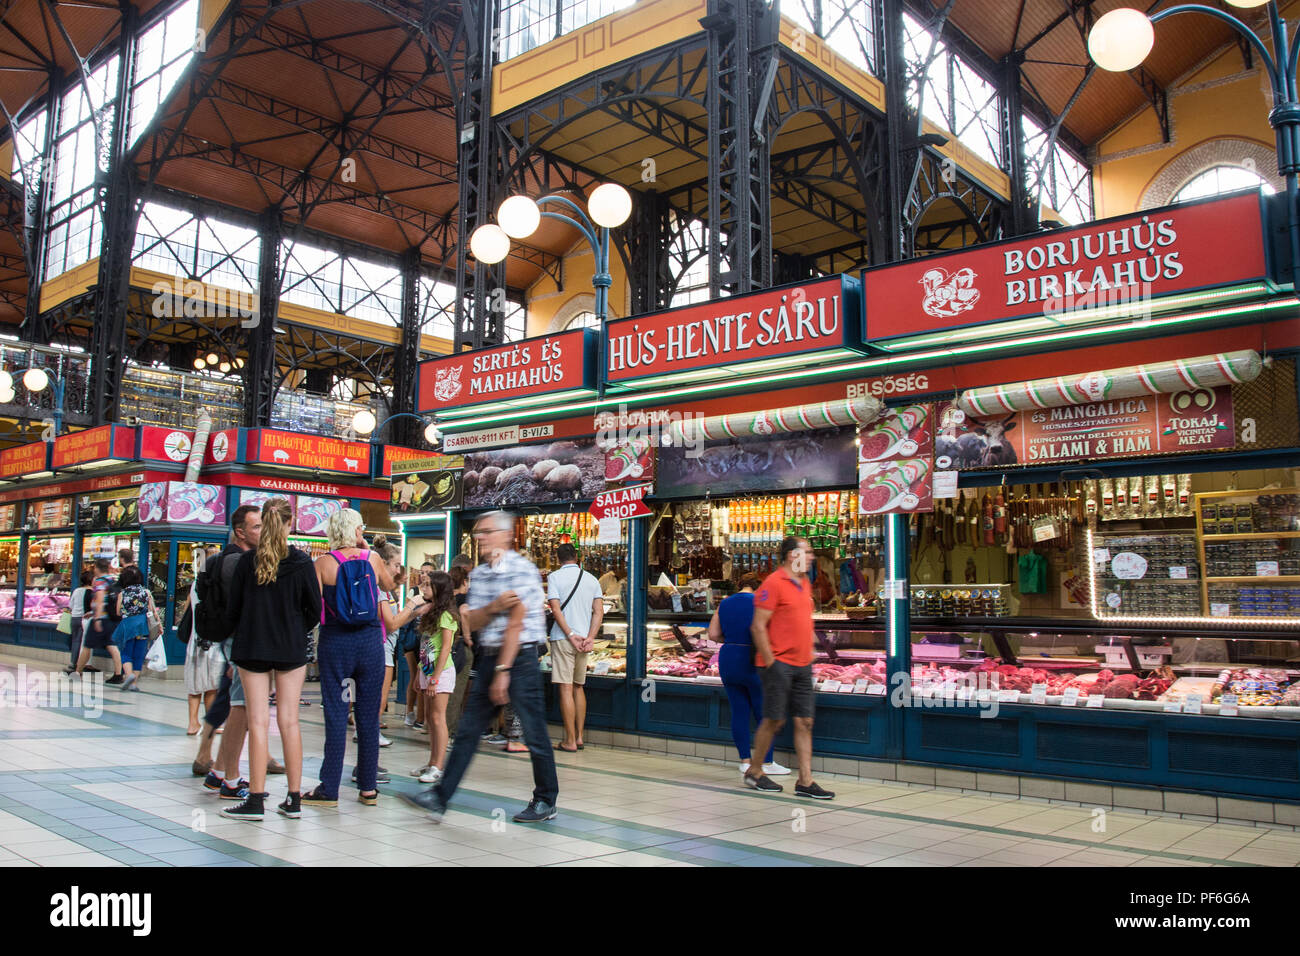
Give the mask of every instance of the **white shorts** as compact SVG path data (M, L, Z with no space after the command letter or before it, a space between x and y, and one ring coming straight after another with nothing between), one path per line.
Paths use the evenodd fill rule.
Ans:
M456 678L456 672L454 666L448 661L447 665L442 672L435 687L431 690L428 685L429 680L422 672L418 676L419 687L426 693L437 694L451 694L455 692Z
M395 667L398 632L394 632L387 634L384 638L384 658L386 667Z

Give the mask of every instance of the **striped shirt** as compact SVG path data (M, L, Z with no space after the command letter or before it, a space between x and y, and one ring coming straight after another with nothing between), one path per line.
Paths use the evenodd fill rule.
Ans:
M516 551L506 551L495 567L490 563L481 564L471 572L466 607L473 610L485 607L506 591L514 591L526 609L519 640L521 645L545 642L544 592L541 577L535 566ZM477 632L481 646L486 649L497 649L503 645L506 626L511 615L507 612L492 616L486 625Z

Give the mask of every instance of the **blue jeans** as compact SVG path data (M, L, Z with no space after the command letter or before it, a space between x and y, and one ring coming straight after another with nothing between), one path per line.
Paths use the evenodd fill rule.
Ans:
M320 771L321 789L331 799L337 799L347 741L348 702L352 703L358 739L357 762L357 783L362 792L375 791L378 768L379 738L379 710L385 667L382 635L378 626L349 630L327 624L321 626L317 654L326 732L325 751Z
M762 720L762 706L763 698L761 681L757 669L752 663L754 651L752 645L736 645L724 644L719 655L719 673L730 703L732 736L741 759L747 761L751 759L751 714L755 722ZM773 759L773 751L770 747L764 762L769 764Z
M546 721L542 678L535 646L520 647L510 672L509 699L523 727L524 739L530 753L534 782L533 799L555 806L558 795L558 782L553 751ZM444 805L450 801L470 763L481 736L498 709L489 696L500 648L483 648L475 663L477 674L460 718L454 744L441 780L435 788Z

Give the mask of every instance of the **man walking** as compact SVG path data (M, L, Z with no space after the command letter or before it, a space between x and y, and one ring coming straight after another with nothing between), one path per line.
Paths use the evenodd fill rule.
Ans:
M548 600L555 621L549 636L552 661L552 680L559 696L564 732L559 748L566 752L575 752L584 748L583 733L585 725L586 705L584 688L589 654L594 649L594 641L601 628L604 608L601 587L595 577L581 568L576 548L569 542L558 546L557 556L562 565L548 576Z
M812 584L805 571L815 556L807 539L787 536L780 545L781 566L764 580L755 597L751 632L761 673L763 696L763 718L753 738L752 753L764 754L789 717L794 718L794 738L798 769L795 795L822 800L832 800L835 793L822 789L811 778L812 733L815 692L811 666L814 642ZM780 792L783 788L764 774L762 764L754 760L744 776L745 786L762 791Z
M471 573L465 615L468 625L480 634L481 657L475 662L479 679L473 683L458 729L456 740L441 781L428 791L405 799L428 812L439 823L473 756L477 742L498 706L511 702L521 721L533 769L534 787L531 803L513 818L516 823L535 823L555 818L558 786L554 756L547 728L537 648L546 639L541 578L535 566L513 550L514 516L500 510L481 516L472 532L486 561Z
M200 734L198 752L192 768L195 775L206 775L203 784L206 789L219 792L222 799L240 800L247 796L239 776L239 764L247 733L247 716L244 692L237 668L230 666L223 677L212 706L208 708ZM207 599L223 605L241 554L255 548L260 538L261 526L261 508L255 505L241 505L231 516L231 542L207 567L217 592ZM213 735L224 724L225 728L215 765L211 756ZM268 773L284 773L283 766L269 757ZM223 641L223 650L229 662L231 637Z
M113 627L109 615L109 596L118 578L112 574L111 554L98 556L95 561L95 569L91 592L92 602L89 620L76 666L76 673L81 674L87 667L95 649L106 649L110 655L114 668L114 676L106 680L106 684L121 685L124 681L120 651L112 639Z

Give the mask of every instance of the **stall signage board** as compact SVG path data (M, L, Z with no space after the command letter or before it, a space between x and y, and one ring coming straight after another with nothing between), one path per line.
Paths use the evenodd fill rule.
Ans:
M422 362L419 368L417 403L419 413L438 412L459 407L577 389L594 389L594 351L597 338L594 330L575 329L566 332L523 340L512 344L460 353Z
M1221 387L1016 412L987 419L964 415L959 422L949 413L956 410L949 403L941 403L938 414L941 425L936 442L936 452L949 457L955 470L1001 469L1018 465L1048 465L1063 462L1116 459L1137 456L1230 449L1237 443L1231 386Z
M648 484L630 486L600 493L594 499L589 511L598 520L607 518L624 519L647 516L653 513L644 503L645 494L653 487Z
M0 504L36 498L109 490L144 483L147 474L161 476L157 473L135 472L137 473L113 475L40 486L33 488L21 488L0 492Z
M420 458L395 462L392 478L390 508L393 514L428 514L462 507L464 491L463 481L465 460L463 456L445 455L430 455L426 453Z
M97 529L103 528L116 529L135 527L138 523L138 499L135 497L100 500L83 499L81 505L77 522L86 527Z
M178 464L187 463L192 449L194 431L145 425L140 427L141 437L140 456L142 460ZM210 432L205 449L204 464L223 464L236 460L238 447L238 428Z
M887 410L875 421L860 427L858 432L859 450L859 510L861 514L919 513L933 511L934 448L933 427L935 408L929 405L908 405Z
M607 322L606 379L611 384L629 382L646 377L840 349L861 350L860 286L854 277L838 276L827 279Z
M0 478L13 478L46 470L48 445L46 442L37 442L6 449L0 452Z
M422 450L393 445L384 445L381 470L382 476L392 476L395 463L430 458L430 452Z
M446 435L443 440L443 447L447 452L516 445L520 442L519 426L513 425L495 429L490 429Z
M138 512L141 525L164 523L178 523L223 526L226 522L226 495L224 489L217 486L191 482L172 481L148 482L140 487L138 499Z
M863 276L867 341L874 342L941 330L1146 301L1181 292L1265 280L1268 275L1261 196L1253 193L1165 208L1004 243L992 244L866 270ZM1224 242L1223 222L1232 222L1232 242Z
M306 496L298 496L294 516L294 531L299 534L326 537L330 517L347 507L347 502L336 498L318 498Z
M17 505L6 505L0 506L0 532L7 532L15 530L16 526Z
M60 436L54 440L51 456L51 468L60 469L110 458L129 460L134 457L134 430L110 424Z
M68 527L72 525L72 513L73 499L68 497L43 501L36 505L36 512L37 528L43 530Z
M316 470L349 473L360 477L370 475L370 443L346 441L332 437L307 435L271 429L259 429L250 438L249 446L255 460L263 463Z
M222 464L235 461L238 457L239 435L239 429L227 429L212 432L205 455L205 462L217 464Z

